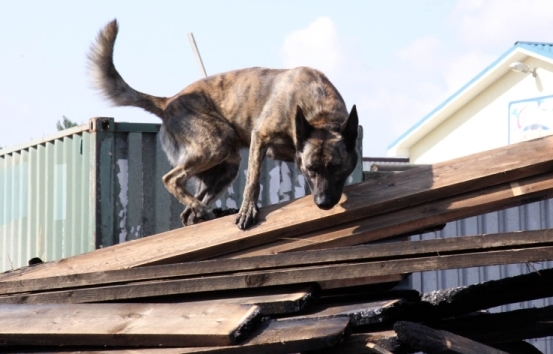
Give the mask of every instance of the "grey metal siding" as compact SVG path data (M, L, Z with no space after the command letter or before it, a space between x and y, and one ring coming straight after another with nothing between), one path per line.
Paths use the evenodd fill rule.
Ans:
M510 232L541 229L553 227L552 217L553 199L537 202L496 212L485 214L449 223L441 231L412 236L410 240L420 240L466 236L489 233ZM425 292L453 287L470 285L490 280L495 280L527 273L537 270L553 267L553 262L539 262L541 263L519 264L499 266L477 267L462 269L422 272L412 274L409 279L411 287L421 292ZM553 298L536 300L507 305L491 309L491 312L501 312L527 308L548 306L553 304ZM545 353L553 353L553 340L549 338L542 338L528 341Z

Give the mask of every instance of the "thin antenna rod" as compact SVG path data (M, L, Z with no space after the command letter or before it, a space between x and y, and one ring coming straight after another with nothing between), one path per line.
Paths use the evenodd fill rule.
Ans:
M201 73L202 73L204 78L207 77L206 71L204 66L198 49L194 38L193 33L189 33L188 36L193 50L198 62L200 69Z

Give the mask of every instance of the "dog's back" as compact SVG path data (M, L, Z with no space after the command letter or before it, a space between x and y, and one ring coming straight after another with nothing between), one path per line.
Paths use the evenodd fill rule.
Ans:
M218 116L228 121L235 129L243 146L249 146L252 129L261 128L276 133L280 132L289 134L293 124L297 106L301 106L307 119L314 127L336 128L347 119L348 113L343 100L338 91L322 73L312 68L304 67L281 70L255 67L213 75L191 84L176 95L168 99L165 111L167 120L175 119L185 106L197 112ZM262 121L270 118L270 122Z

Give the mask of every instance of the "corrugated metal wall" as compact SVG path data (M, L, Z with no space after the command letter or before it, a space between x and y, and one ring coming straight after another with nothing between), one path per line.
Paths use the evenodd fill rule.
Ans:
M22 148L0 149L0 270L7 270L26 265L28 260L37 256L45 260L52 260L93 250L95 246L93 218L94 208L91 186L91 149L95 149L91 142L91 134L81 128L71 130L70 134L60 134L46 141L33 142Z
M162 176L171 169L158 139L159 124L117 123L111 118L94 118L86 125L66 130L40 140L0 150L0 272L27 265L28 260L35 257L50 261L90 251L94 249L182 227L180 215L184 207L166 190L161 181ZM304 196L308 190L302 175L298 173L294 164L268 160L263 165L259 205L268 205ZM243 151L240 173L235 182L215 204L223 209L240 207L247 169L247 151ZM362 178L361 148L362 144L362 128L358 139L359 161L349 183L359 182Z
M553 199L550 199L504 210L448 223L443 230L411 237L412 240L421 240L491 233L508 232L553 228ZM540 262L542 263L521 264L498 266L478 267L454 270L449 270L414 273L410 276L410 285L415 289L421 292L426 292L441 289L474 284L490 280L495 280L527 273L533 271L553 267L553 262ZM508 311L526 308L549 306L553 304L552 298L507 305L492 309L491 312ZM553 340L549 338L542 338L528 341L545 353L553 353Z

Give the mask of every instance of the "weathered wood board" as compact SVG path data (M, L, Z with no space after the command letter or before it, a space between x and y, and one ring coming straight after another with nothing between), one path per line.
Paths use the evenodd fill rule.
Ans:
M5 304L0 306L0 346L11 346L15 345L26 346L65 346L69 345L90 346L211 346L232 345L247 337L259 315L259 307L233 304L130 304L13 305Z
M471 267L480 266L532 262L553 260L553 245L542 247L511 247L503 250L480 252L471 252L448 255L424 256L393 260L376 260L371 262L338 264L317 266L308 266L268 270L241 272L234 274L215 276L201 276L192 278L158 281L147 281L109 286L73 289L49 292L23 294L5 295L0 297L0 303L73 303L107 301L134 298L237 289L243 289L282 285L298 284L339 279L347 279L410 272Z
M270 321L262 324L244 341L238 345L222 347L176 348L150 348L99 350L64 350L63 353L86 354L139 354L143 353L154 354L188 354L193 353L246 354L274 354L302 352L309 349L318 350L334 346L343 340L348 334L348 321L345 317L326 320Z
M518 249L525 247L553 246L553 229L471 236L409 242L376 244L352 247L278 254L236 259L226 259L144 267L130 269L70 275L46 278L14 280L0 283L0 294L24 293L38 291L85 287L151 280L170 280L187 277L208 276L212 277L235 274L241 272L297 268L303 266L321 266L340 263L355 263L392 260L440 255L444 256L469 252L487 252L495 250ZM390 275L397 279L395 274L373 272L366 276L360 276L358 271L349 277L347 273L335 278L317 279L317 282L340 285L341 281L347 282L365 277L385 279ZM403 267L401 272L410 272L407 267ZM169 295L175 293L158 295Z
M412 233L422 229L473 216L500 210L543 199L553 197L553 173L547 173L542 175L530 177L515 183L510 182L434 201L429 201L424 204L380 215L374 216L329 228L315 231L294 237L290 237L267 244L229 254L223 257L238 258L287 252L349 246L365 243L395 236Z

